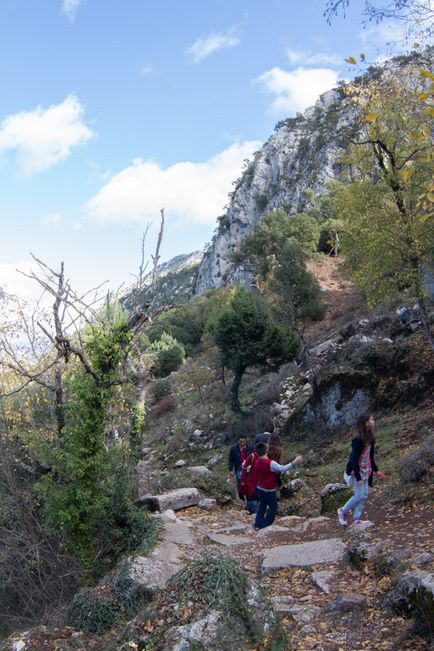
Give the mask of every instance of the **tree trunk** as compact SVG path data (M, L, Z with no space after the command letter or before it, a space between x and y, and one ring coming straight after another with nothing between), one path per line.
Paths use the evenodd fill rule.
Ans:
M58 439L57 444L60 445L62 437L62 431L65 425L64 404L63 388L62 379L62 370L60 364L57 364L55 370L55 376L54 380L55 388L55 412L57 424L57 433Z
M239 391L242 378L245 369L236 371L230 388L230 405L233 412L240 415L243 413L241 407L239 400Z

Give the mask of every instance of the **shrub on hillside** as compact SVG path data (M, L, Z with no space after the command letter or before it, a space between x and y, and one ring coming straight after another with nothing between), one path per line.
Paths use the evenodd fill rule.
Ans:
M79 629L99 635L109 630L117 623L131 619L143 606L146 602L146 596L141 586L130 578L128 572L128 568L126 565L104 579L98 586L81 590L73 599L67 611L67 624Z
M195 296L187 303L167 311L158 316L148 328L147 333L151 342L156 342L162 337L163 333L168 333L184 346L188 354L192 353L200 343L209 321L215 319L217 314L221 311L228 301L233 290L225 288L217 290L210 290L199 296Z
M185 648L198 650L231 651L259 648L265 651L282 651L289 648L289 640L287 634L259 586L251 581L235 561L227 557L206 555L202 559L190 562L184 569L170 580L167 589L158 594L150 610L137 618L128 629L130 646L149 649ZM147 621L151 621L153 626L146 626Z
M421 481L431 473L434 465L434 436L430 436L421 446L420 448L406 456L403 461L400 470L400 477L403 482L417 482Z
M102 543L105 555L115 560L123 553L132 551L139 548L152 546L157 534L154 519L149 517L146 511L134 504L134 500L137 490L137 475L135 471L123 464L114 467L113 476L113 481L108 497L107 514L102 527Z
M154 385L152 390L154 397L157 402L163 398L171 393L171 387L170 383L164 380L161 380Z
M155 355L155 359L153 367L154 372L157 377L165 377L172 372L177 370L182 363L185 357L185 349L173 336L167 333L163 333L159 339L150 345L146 352L151 355Z
M167 395L157 402L153 408L151 414L153 418L157 418L166 413L175 411L176 407L176 402L173 396Z

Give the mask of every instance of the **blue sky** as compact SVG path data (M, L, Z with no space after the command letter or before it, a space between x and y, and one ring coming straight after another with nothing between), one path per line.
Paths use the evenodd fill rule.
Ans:
M203 248L208 243L243 163L270 136L277 121L313 105L317 95L352 73L343 58L363 51L374 58L394 35L394 26L383 26L363 31L356 1L346 18L337 18L330 27L323 17L325 0L159 0L3 0L0 6L0 194L1 239L0 283L19 293L29 291L25 281L15 273L15 268L28 269L30 251L53 267L64 261L68 275L77 288L86 289L108 279L110 288L130 282L139 265L141 234L147 224L158 220L160 208L165 207L167 221L161 259ZM156 234L155 227L149 231L147 250L152 252Z

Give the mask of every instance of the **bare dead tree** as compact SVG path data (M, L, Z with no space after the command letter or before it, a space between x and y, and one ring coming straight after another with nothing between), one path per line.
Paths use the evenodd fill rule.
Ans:
M0 335L0 366L13 372L19 380L18 385L9 391L0 392L0 396L6 397L18 393L32 384L37 384L52 392L54 399L58 440L60 443L65 422L65 414L63 380L64 372L74 358L94 380L98 387L104 388L125 382L126 378L118 378L108 381L97 373L89 360L82 342L81 332L84 325L92 325L98 322L102 298L100 291L106 282L81 294L75 292L65 274L63 261L58 271L50 267L44 262L31 254L38 268L34 271L19 273L36 282L47 295L53 300L51 322L47 324L33 314L27 318L22 311L22 319L29 346L35 360L31 365L16 348L6 335ZM125 332L131 333L133 339L150 319L150 312L155 293L160 249L164 231L164 209L162 209L160 227L155 252L152 256L153 266L150 297L142 302L137 301L124 327ZM136 297L140 296L146 282L144 252L144 243L148 227L142 239L142 253L135 291ZM37 350L34 343L34 335L36 326L45 339L45 349ZM126 357L130 351L130 347L126 347L124 352Z

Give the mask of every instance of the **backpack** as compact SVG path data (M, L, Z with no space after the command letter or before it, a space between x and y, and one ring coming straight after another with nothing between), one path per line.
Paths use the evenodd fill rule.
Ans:
M255 468L256 463L258 456L256 452L252 452L245 460L242 465L242 468L240 482L240 491L248 498L250 497L256 488L257 484L257 478Z

